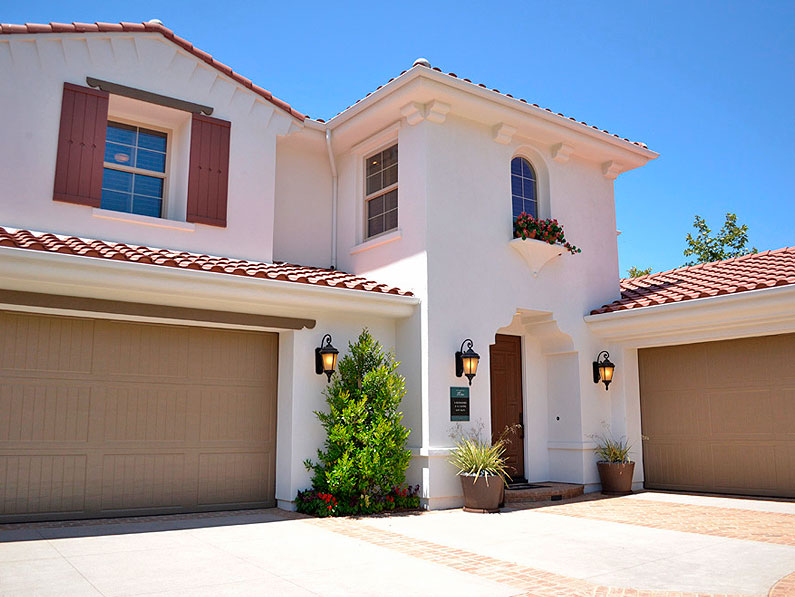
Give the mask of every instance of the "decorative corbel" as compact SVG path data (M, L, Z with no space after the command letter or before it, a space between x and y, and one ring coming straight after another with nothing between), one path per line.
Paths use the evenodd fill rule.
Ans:
M426 119L431 122L438 123L442 123L446 120L446 115L451 111L451 106L438 100L434 100L426 105Z
M622 169L621 165L611 160L602 164L602 170L604 177L611 180L615 180Z
M554 160L560 163L566 163L569 159L574 150L574 147L568 144L564 143L559 143L552 146L551 151L551 155Z
M503 122L504 123L499 123L493 127L493 140L498 143L506 145L510 143L514 134L518 131L516 128Z
M414 125L420 122L425 118L423 105L417 102L410 102L402 107L400 110L401 115L406 118L407 123L410 125Z

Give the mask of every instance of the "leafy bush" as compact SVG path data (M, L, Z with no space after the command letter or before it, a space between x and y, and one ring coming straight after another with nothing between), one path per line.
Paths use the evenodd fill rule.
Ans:
M402 414L398 409L405 392L404 378L397 373L399 364L391 353L385 351L365 328L355 343L349 345L349 353L339 360L338 369L324 393L329 412L315 412L327 434L323 449L317 452L317 462L305 461L305 467L313 472L311 492L299 492L297 501L299 509L306 507L306 512L321 515L344 515L394 509L395 497L410 497L400 495L405 478L411 455L405 446L410 431L402 425ZM334 504L317 497L322 494L333 496ZM415 490L412 496L419 503Z

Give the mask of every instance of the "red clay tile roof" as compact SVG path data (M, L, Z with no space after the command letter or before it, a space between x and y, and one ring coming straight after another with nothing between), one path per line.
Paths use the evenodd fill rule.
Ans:
M643 148L648 149L645 143L630 140L593 125L589 125L583 121L578 121L572 117L568 117L561 113L557 113L548 108L542 108L536 103L531 104L526 100L522 98L516 98L512 95L508 93L503 93L494 87L490 91L511 99L518 101L554 115L562 119L571 121L583 126ZM456 79L460 80L483 89L489 90L488 86L482 83L473 83L469 78L462 78L453 72L445 73L441 69L433 66L431 70L450 77ZM384 84L377 87L374 91L367 94L334 116L338 116L359 103L386 85L410 71L404 70L396 77L391 78ZM430 68L426 66L419 65L418 67L425 68ZM325 122L324 120L318 119L319 122Z
M28 23L23 25L11 24L0 24L0 34L78 33L104 32L109 33L125 32L132 33L150 32L162 34L166 38L222 73L303 122L306 116L293 108L287 103L275 97L268 91L252 83L252 81L235 72L231 68L216 60L209 54L195 47L188 41L175 35L172 31L161 24L152 22L136 23L123 22L119 23L58 23L40 24Z
M786 247L777 250L751 254L726 260L686 267L640 277L621 280L621 299L592 311L592 315L633 309L700 298L704 298L795 284L795 247Z
M46 252L147 264L183 269L222 273L245 277L273 280L405 296L413 296L413 293L340 271L275 262L271 263L249 261L141 246L132 246L127 244L4 227L0 227L0 246Z

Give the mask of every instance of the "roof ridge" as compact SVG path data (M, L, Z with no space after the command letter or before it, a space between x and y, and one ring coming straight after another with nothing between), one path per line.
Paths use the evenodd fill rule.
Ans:
M212 55L199 49L187 40L176 35L172 30L157 22L130 22L108 23L103 22L87 23L76 22L68 23L51 22L47 24L27 23L23 25L0 23L0 34L35 34L58 33L90 33L95 32L114 33L127 32L134 33L151 32L158 33L244 87L250 90L299 120L304 121L307 117L286 102L274 96L267 90L255 84L249 79L232 70L229 66L213 58Z

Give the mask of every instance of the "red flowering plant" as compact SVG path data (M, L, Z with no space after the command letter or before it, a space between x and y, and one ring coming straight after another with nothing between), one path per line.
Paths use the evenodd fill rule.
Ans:
M378 491L359 496L355 499L340 499L328 493L309 490L298 492L296 500L296 509L300 512L319 517L342 516L362 514L371 514L396 510L401 511L418 509L420 504L419 495L419 485L405 487L395 486L385 493Z
M541 240L550 244L560 244L572 254L580 253L581 249L568 242L565 238L563 228L556 219L538 219L523 211L514 221L514 238L520 238L524 240L531 239Z

